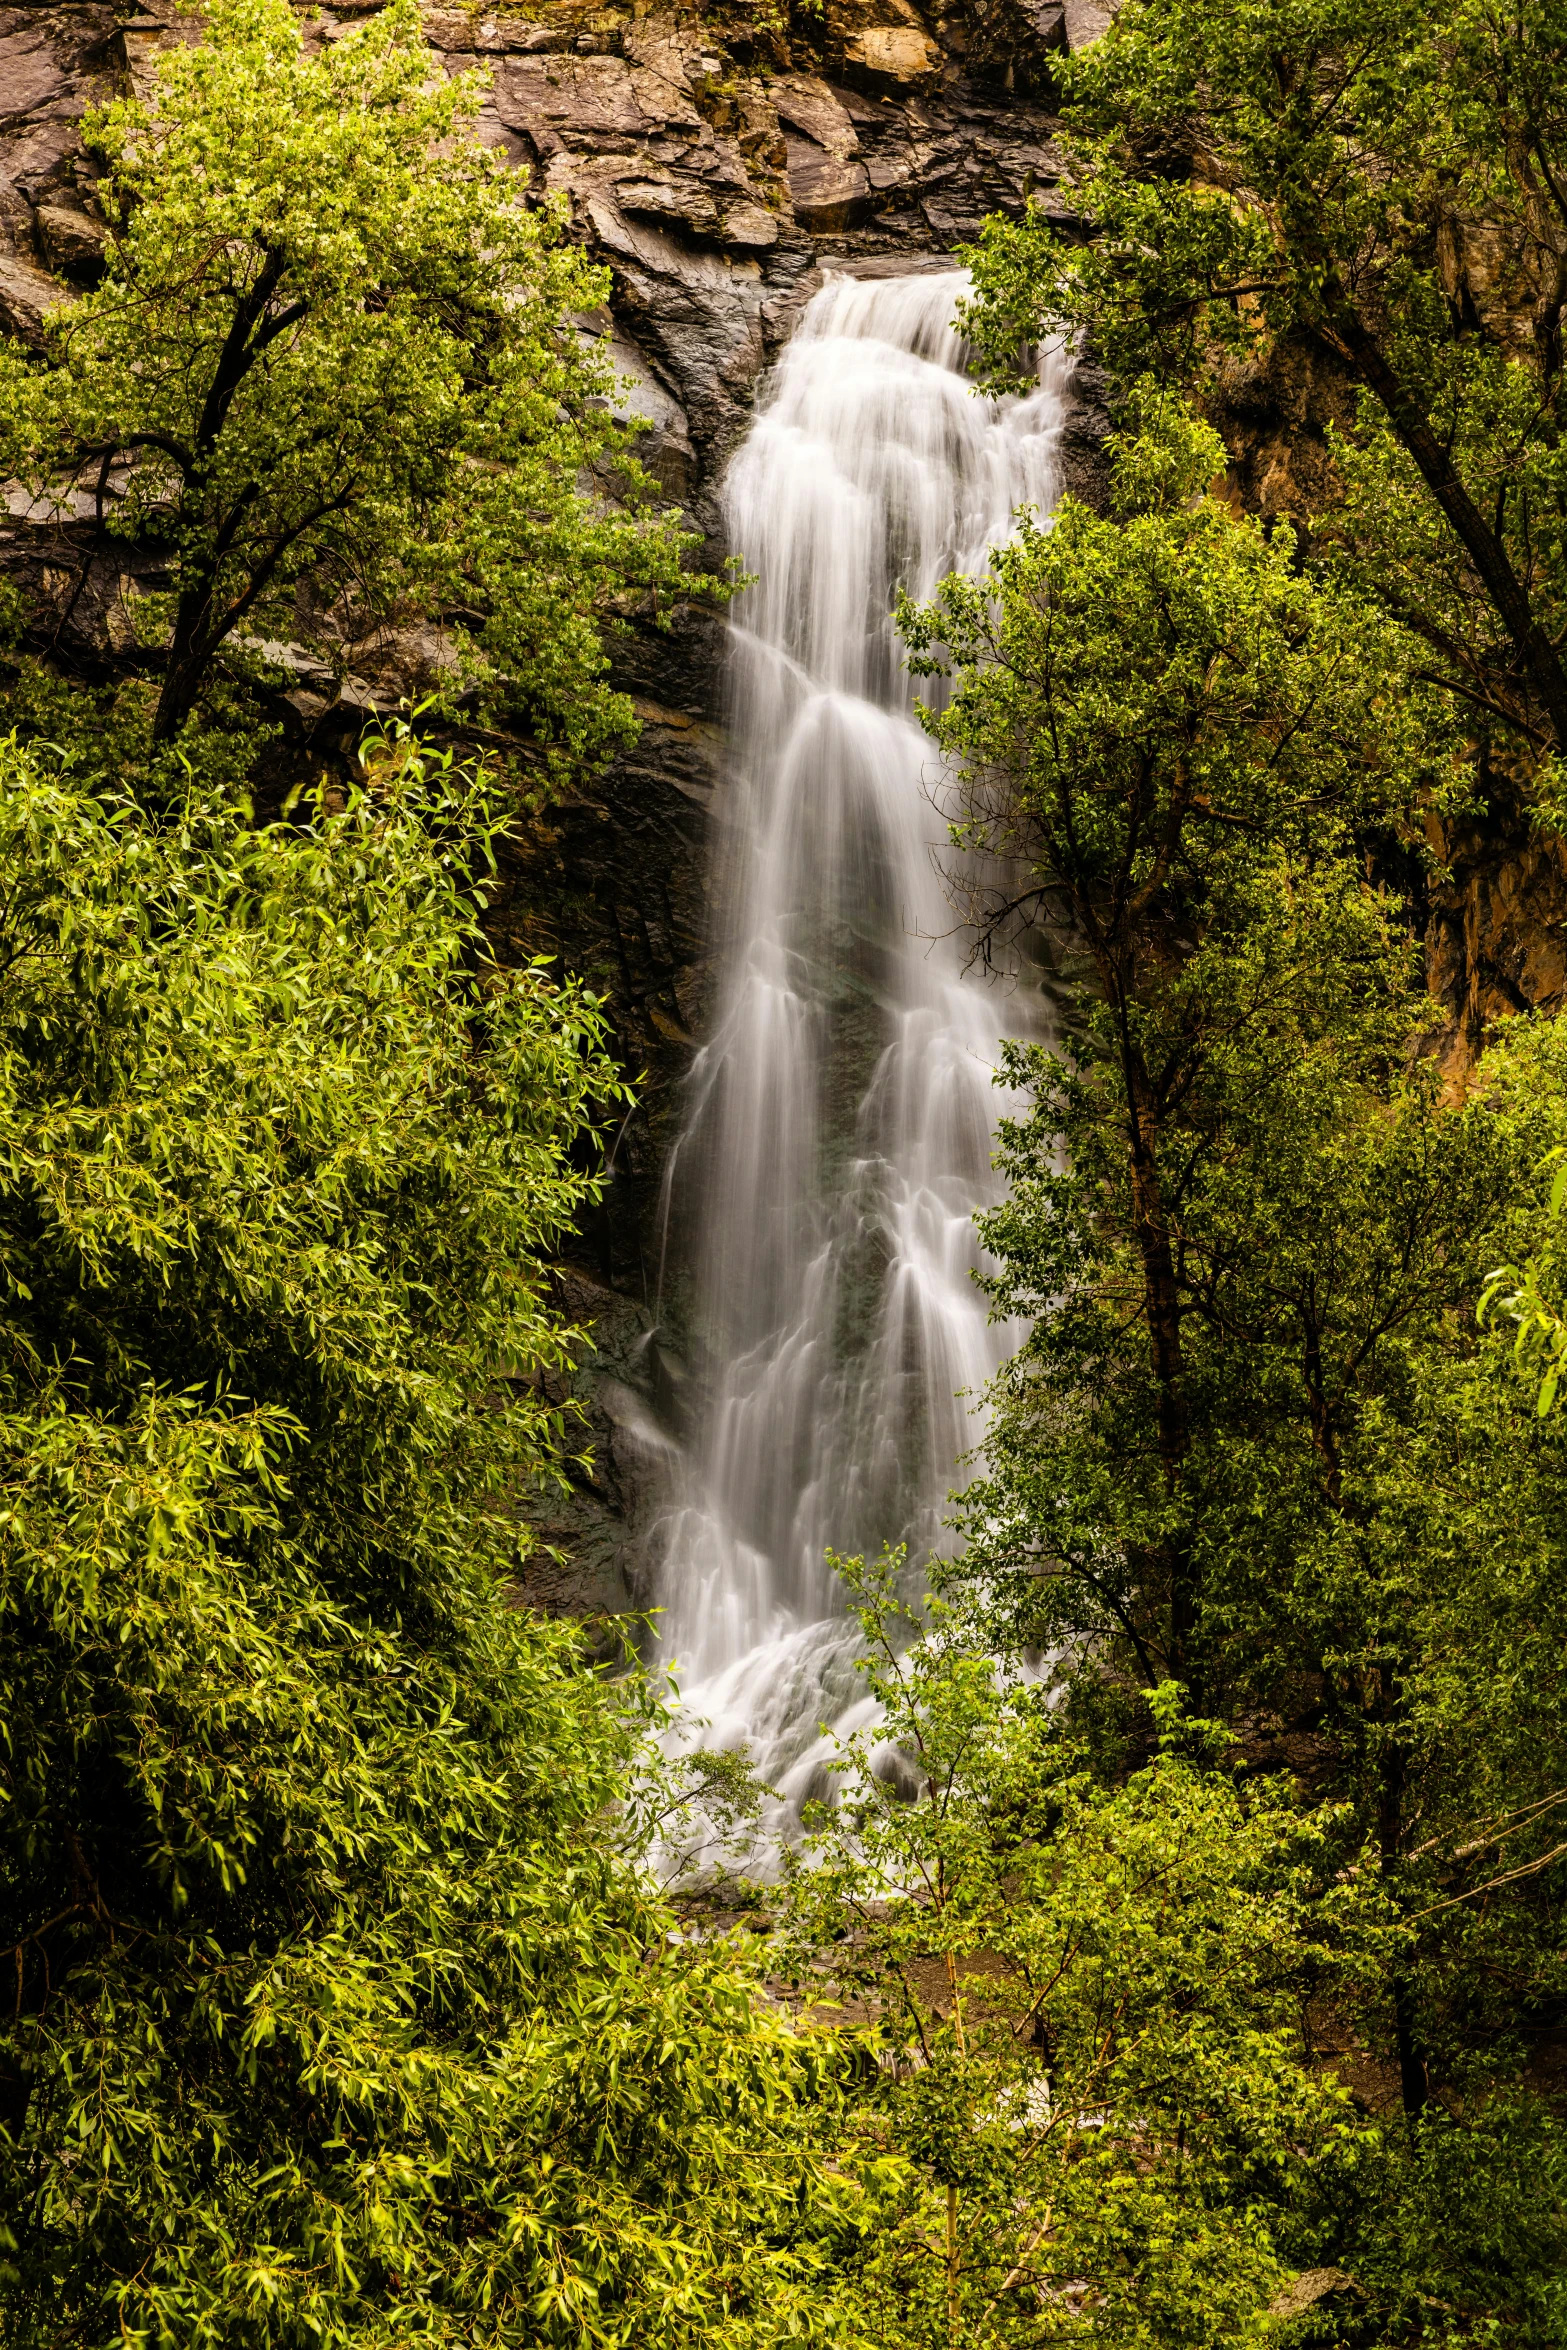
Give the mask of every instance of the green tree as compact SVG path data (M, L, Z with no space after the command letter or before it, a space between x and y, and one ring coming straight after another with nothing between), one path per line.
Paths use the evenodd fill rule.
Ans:
M839 1800L816 1811L789 1884L804 1983L816 1998L829 1989L874 2019L858 2130L882 2155L884 2212L858 2268L873 2339L941 2350L1059 2341L1150 2346L1254 2342L1310 2230L1314 2175L1352 2158L1363 2133L1345 2087L1313 2062L1308 2003L1364 1966L1379 1931L1361 1883L1335 1882L1332 1819L1308 1820L1273 1780L1241 1789L1212 1759L1225 1733L1186 1721L1170 1684L1149 1694L1160 1749L1147 1765L1107 1788L1062 1725L1047 1684L976 1654L939 1600L916 1627L897 1600L897 1561L846 1567L870 1650L861 1670L878 1719L838 1751Z
M1048 532L1026 520L980 581L951 577L929 607L900 615L915 670L957 673L951 701L925 723L961 769L968 813L958 837L996 851L1029 877L999 918L1033 908L1057 921L1100 1018L1099 1044L1114 1069L1116 1145L1130 1192L1139 1327L1149 1342L1163 1498L1137 1551L1145 1607L1158 1591L1166 1616L1152 1677L1190 1677L1198 1595L1183 1498L1193 1428L1180 1295L1182 1271L1164 1136L1241 1011L1222 981L1227 941L1255 927L1259 907L1347 846L1357 825L1387 820L1411 793L1411 742L1388 681L1395 647L1355 597L1301 576L1287 529L1271 538L1201 491L1221 465L1216 435L1157 397L1115 446L1111 511L1105 517L1068 498ZM1288 950L1278 973L1254 975L1262 991L1291 982ZM1200 970L1181 976L1202 939L1213 942Z
M1558 0L1462 0L1436 11L1410 0L1129 0L1107 38L1068 66L1076 192L1090 235L1058 229L1036 205L1020 223L991 222L978 255L972 327L1003 364L1019 337L1063 324L1085 333L1123 386L1150 369L1166 383L1246 393L1248 373L1291 344L1361 399L1356 451L1341 447L1351 495L1342 523L1364 579L1420 636L1423 663L1469 716L1497 725L1529 764L1567 749L1567 460L1563 324L1567 279L1567 16Z
M130 543L164 594L139 605L145 659L162 676L154 733L172 738L196 706L221 654L242 666L274 641L297 642L341 673L355 644L388 620L434 613L448 632L454 671L509 702L559 761L595 756L628 722L627 705L606 688L602 629L633 600L672 592L686 542L633 460L633 431L612 418L613 375L577 317L606 298L607 280L565 237L559 212L527 205L521 177L476 139L477 79L435 80L413 0L401 0L311 55L287 0L218 0L199 43L161 59L151 101L120 100L88 116L84 135L107 167L100 191L110 226L103 283L50 315L48 366L0 347L0 459L46 500L85 507L111 536Z
M644 1726L639 1697L580 1668L577 1633L508 1608L530 1483L561 1461L560 1383L579 1341L551 1312L543 1262L597 1182L577 1168L612 1080L595 1003L536 968L499 972L478 926L493 821L482 784L393 742L371 752L371 789L304 828L251 829L226 794L148 816L14 740L0 748L0 1855L0 2341L292 2346L402 2343L755 2344L827 2330L832 2297L818 2276L850 2190L824 2184L809 2139L833 2070L819 2037L786 2030L732 1953L685 1948L637 1878L629 1779Z
M1418 1042L1431 1013L1414 984L1412 941L1356 851L1362 825L1394 822L1419 770L1398 689L1397 647L1341 588L1301 577L1291 551L1196 492L1214 457L1200 430L1177 421L1118 444L1110 515L1066 506L1052 534L1024 530L977 589L957 583L907 624L920 661L957 670L951 702L928 723L961 772L970 836L1022 863L1018 895L1051 909L1065 941L1070 1054L1019 1048L1008 1071L1033 1107L1001 1133L1008 1199L985 1220L997 1310L1032 1329L996 1386L982 1473L959 1505L966 1544L946 1588L965 1597L976 1642L1035 1647L1108 1779L1135 1768L1146 1749L1142 1692L1182 1680L1259 1768L1290 1761L1316 1802L1343 1807L1339 1866L1371 1877L1397 1931L1378 1982L1337 2014L1346 2047L1386 2061L1404 2140L1390 2146L1394 2201L1442 2174L1456 2195L1530 2049L1529 2021L1560 1997L1562 1675L1562 1437L1475 1343L1474 1300L1506 1244L1523 1175L1557 1137L1560 1061L1545 1032L1533 1041L1530 1084L1496 1075L1467 1107L1447 1107ZM1512 2200L1523 2246L1487 2268L1490 2311L1526 2311L1542 2342L1555 2224L1533 2193L1535 2156L1521 2154L1464 2222L1485 2231ZM1389 2306L1439 2257L1435 2233L1391 2253L1388 2203L1357 2206ZM1525 2099L1518 2148L1548 2128Z

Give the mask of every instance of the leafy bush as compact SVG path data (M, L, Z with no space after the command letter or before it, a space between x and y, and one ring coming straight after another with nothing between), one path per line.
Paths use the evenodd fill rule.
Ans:
M385 744L364 795L306 828L258 830L198 797L159 825L15 742L0 748L0 1257L6 1289L0 1529L0 1941L9 1995L0 2019L0 2340L32 2343L757 2342L815 2327L798 2282L827 2209L804 2129L826 2062L758 2002L744 1969L670 1943L667 1916L641 1892L614 1809L640 1729L636 1709L578 1666L574 1633L507 1608L521 1497L557 1458L564 1430L544 1384L575 1343L550 1313L540 1259L596 1184L572 1163L612 1082L593 1001L536 968L502 973L485 959L474 894L493 820L473 779Z

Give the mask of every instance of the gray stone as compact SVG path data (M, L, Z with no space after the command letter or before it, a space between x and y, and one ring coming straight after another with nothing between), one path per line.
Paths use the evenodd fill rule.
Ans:
M67 290L46 272L14 255L0 255L0 328L33 347L40 347L43 340L43 323L46 313L67 297Z
M9 10L0 21L7 29L0 30L0 133L9 130L73 94L73 77L41 25L28 22L20 11Z
M71 205L62 202L40 205L36 213L36 233L46 262L53 271L68 276L94 276L102 267L105 242L105 226L79 203Z
M1352 2276L1338 2268L1325 2267L1311 2269L1296 2276L1279 2292L1269 2306L1267 2316L1280 2323L1301 2315L1329 2296L1346 2291L1361 2295L1361 2289Z
M853 157L860 152L859 139L842 97L822 80L801 74L778 75L771 85L770 95L777 117L835 158Z
M621 212L683 226L699 236L716 237L719 229L718 212L711 192L700 179L667 176L656 179L625 179L616 182L616 200Z
M1110 0L1064 0L1064 32L1066 45L1073 53L1082 50L1101 39L1114 19L1116 9Z
M723 216L722 234L725 244L753 250L768 249L777 244L780 234L778 220L765 206L753 203L741 203L728 206Z
M631 71L621 58L527 58L507 56L496 61L493 107L504 126L528 133L542 154L553 153L562 145L603 149L604 141L631 141L647 127L633 87Z
M472 48L481 55L559 53L570 47L569 30L514 17L489 17L479 22L471 32ZM461 21L471 24L471 17Z
M14 254L27 262L35 259L34 218L32 207L7 176L0 175L0 253Z
M685 45L667 24L646 21L625 32L622 49L629 62L669 88L689 109L694 107L695 99L691 78L691 67L698 53Z
M799 224L817 234L838 234L856 225L868 207L870 183L865 166L856 159L843 160L828 154L809 140L795 138L788 141L788 177L794 216Z
M639 347L604 314L606 354L620 381L615 401L616 413L625 418L639 418L647 428L636 443L637 460L682 504L690 504L697 485L697 466L685 410L653 373Z

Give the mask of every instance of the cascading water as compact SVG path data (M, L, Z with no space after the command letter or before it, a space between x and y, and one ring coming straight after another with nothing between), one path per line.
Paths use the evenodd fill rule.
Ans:
M972 1215L996 1194L990 1163L998 1040L1009 1004L972 972L942 873L938 761L917 724L891 612L899 587L924 598L951 568L978 569L1020 504L1052 504L1063 370L1054 360L1032 398L996 404L975 397L951 321L966 279L948 272L869 282L832 278L807 309L726 483L731 542L757 580L734 608L731 667L737 803L718 888L725 921L716 1027L693 1070L689 1116L671 1174L691 1237L694 1319L712 1358L706 1420L686 1452L663 1536L663 1646L704 1745L749 1746L757 1769L794 1811L821 1771L824 1720L843 1730L863 1715L853 1668L855 1637L826 1558L903 1541L918 1558L936 1537L957 1459L975 1441L978 1395L1012 1342L987 1322Z

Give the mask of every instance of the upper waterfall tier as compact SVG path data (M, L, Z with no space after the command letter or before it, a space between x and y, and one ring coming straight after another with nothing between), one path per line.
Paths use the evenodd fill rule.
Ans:
M941 767L917 723L892 611L899 591L924 598L951 568L979 569L1020 505L1050 506L1061 408L1060 362L1023 403L977 398L951 320L966 281L955 273L870 282L836 278L812 301L725 485L732 543L755 580L733 612L731 680L737 811L716 893L724 914L717 1026L693 1070L688 1119L670 1179L689 1207L698 1332L712 1364L704 1423L688 1454L664 1533L664 1640L688 1707L711 1720L710 1741L750 1744L762 1773L794 1803L816 1771L820 1724L853 1702L852 1642L826 1556L905 1541L917 1555L933 1543L958 1460L977 1435L977 1400L1011 1340L987 1322L972 1215L994 1196L990 1159L999 1035L1030 1022L1028 1002L966 972L967 946L949 895Z

